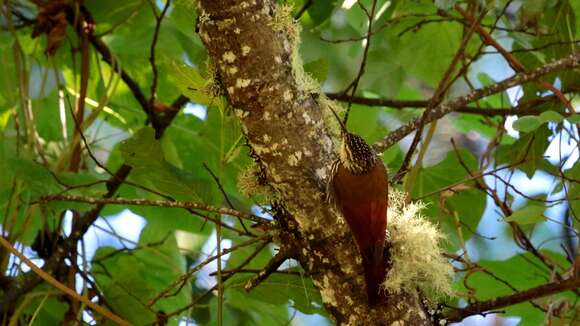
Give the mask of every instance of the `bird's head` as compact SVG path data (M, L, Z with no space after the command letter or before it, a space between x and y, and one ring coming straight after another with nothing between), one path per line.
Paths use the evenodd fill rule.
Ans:
M354 174L363 174L369 171L374 165L377 159L376 155L373 149L365 142L363 138L355 134L343 131L342 136L342 142L339 155L340 155L340 160L344 167Z

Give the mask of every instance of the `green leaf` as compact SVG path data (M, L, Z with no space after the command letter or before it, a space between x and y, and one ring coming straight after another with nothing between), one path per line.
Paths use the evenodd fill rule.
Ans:
M525 117L521 117L513 123L513 128L518 131L526 132L530 132L535 130L540 126L544 123L543 122L541 118L536 116L523 116Z
M286 306L279 305L275 305L262 301L255 300L245 295L236 291L226 290L224 303L222 307L223 311L223 325L283 325L287 323L290 318L288 310ZM209 304L211 320L207 325L217 325L218 307L219 303L214 295Z
M479 189L469 189L467 190L459 191L449 198L448 198L446 202L448 209L457 212L460 222L468 228L467 235L475 232L485 210L486 204L485 196Z
M55 180L50 173L50 171L40 164L28 159L21 157L15 157L10 160L10 164L13 168L15 174L19 179L23 180L32 192L38 195L45 195L58 188L55 184Z
M454 212L456 212L461 223L466 226L468 230L463 232L470 235L475 231L485 209L486 201L485 194L473 188L475 182L465 180L471 177L467 171L462 167L458 157L461 157L462 162L471 171L478 171L477 161L471 152L460 150L456 152L449 152L446 158L436 165L421 169L413 189L413 198L419 198L428 204L424 214L434 219L439 217L436 221L440 223L448 236L447 249L452 251L460 248ZM452 185L457 184L462 181L466 181L451 192L443 190ZM445 202L445 207L440 205Z
M214 107L207 110L207 118L203 121L191 115L183 115L167 131L165 136L170 136L185 170L197 177L207 181L206 192L202 194L208 202L217 205L223 200L223 195L219 192L215 182L203 165L205 163L218 177L229 198L238 210L248 209L255 203L238 190L238 175L250 162L247 147L243 145L239 123L236 118ZM239 149L240 155L234 155Z
M66 185L70 188L68 192L70 194L76 194L86 196L98 196L102 194L107 190L104 183L102 177L88 172L63 172L58 175L59 181Z
M577 161L576 164L570 169L565 172L565 175L568 180L574 180L576 182L571 182L568 190L567 197L570 198L569 203L569 209L572 216L578 216L580 213L580 183L575 180L580 180L580 165Z
M59 223L61 210L55 211L59 203L53 202L46 204L32 205L32 201L38 201L41 196L58 192L63 189L56 182L50 171L40 164L34 162L30 154L23 151L17 153L13 142L7 142L8 137L4 137L0 133L0 170L4 171L0 175L0 202L1 216L8 217L3 219L1 227L18 236L18 241L25 245L31 245L39 231L43 228L54 230Z
M306 314L319 313L323 312L321 298L319 293L314 287L310 278L303 275L295 275L274 273L258 286L248 293L243 289L243 285L249 280L251 276L245 276L236 279L235 283L233 283L232 288L255 300L261 301L276 305L282 305L288 303L288 299L292 301L292 306L296 309ZM293 269L290 271L297 271Z
M580 114L574 114L566 118L569 122L573 124L580 123Z
M460 157L463 162L470 171L475 171L478 169L477 162L473 154L465 150L460 150L457 152L449 152L444 160L433 166L425 168L422 168L417 179L413 194L414 197L422 197L427 195L430 193L451 185L463 180L470 175L468 173L464 168L459 168L461 164L458 157Z
M453 124L460 132L464 133L473 132L477 132L483 136L491 138L496 132L497 128L493 125L489 123L485 123L483 117L471 114L460 113L452 117ZM499 121L499 118L486 118L486 121Z
M544 158L544 154L549 144L548 137L552 135L552 133L545 124L539 128L531 132L520 135L520 137L517 141L510 145L501 145L497 151L497 159L498 164L506 162L520 169L525 172L528 178L531 178L539 168L547 168L548 163Z
M321 58L322 59L315 60L304 64L304 68L305 72L309 73L314 79L321 83L325 81L328 75L329 69L329 63L327 59Z
M205 294L207 290L199 288L195 285L195 282L192 282L192 295L196 298L201 298L196 300L196 304L192 309L190 317L192 317L198 324L203 325L212 325L210 323L212 315L210 303L212 301L218 301L216 300L211 300L216 298L215 297L206 295Z
M380 110L368 110L370 108L359 105L353 105L349 114L348 129L364 138L369 143L373 143L381 139L388 131L387 127L381 123L370 125L368 121L380 121L379 118L381 114Z
M1 111L14 105L15 105L18 97L18 90L17 85L19 84L17 79L16 66L15 64L4 64L0 66L0 103ZM14 41L11 37L6 37L8 33L3 33L0 37L0 58L1 62L12 63L14 62L14 51L13 47Z
M384 38L386 42L382 46L389 51L383 51L383 59L375 69L384 70L381 66L387 66L391 68L395 65L403 69L405 80L409 78L416 78L435 88L447 69L460 44L462 37L462 27L454 23L421 24L420 28L416 28L424 18L420 17L409 17L396 24L391 25L383 32L389 36ZM403 1L397 11L397 15L403 16L407 13L412 15L423 14L430 15L439 9L431 2ZM475 40L467 44L467 53L478 44ZM367 70L372 71L372 63ZM423 58L421 61L416 58Z
M132 137L122 142L120 149L125 162L132 167L139 167L156 166L164 160L160 142L155 139L155 131L151 128L147 127L141 129Z
M562 115L555 111L549 110L550 111L541 112L543 113L539 116L542 122L554 122L558 123L562 121L564 118Z
M183 168L183 164L176 146L171 136L166 135L161 138L161 147L163 154L164 158L171 164L179 168Z
M59 293L50 286L46 284L42 284L33 291L28 297L31 298L23 312L29 317L34 316L35 318L33 325L37 326L48 326L57 325L61 323L69 307L68 304L57 296Z
M321 24L330 17L337 1L333 1L327 0L329 1L313 1L309 7L307 11L312 21L313 26L317 26Z
M55 88L51 93L44 97L33 100L32 105L36 121L38 121L36 127L41 137L48 141L62 141L62 129L61 124L55 112L45 109L50 107L54 108L58 107L57 92ZM69 131L73 130L72 118L69 116L70 112L66 112L68 121L71 127Z
M132 177L138 180L143 184L150 185L161 192L173 196L177 199L186 200L200 200L209 201L212 197L212 181L207 177L198 177L167 162L164 157L160 141L156 139L152 128L143 128L136 133L133 137L123 142L120 147L121 153L126 163L133 168Z
M103 32L111 28L115 25L124 23L128 20L133 18L136 12L145 7L143 2L139 0L128 0L121 3L114 0L89 0L84 2L96 23L96 32L99 33Z
M153 227L147 226L142 232L139 243L141 247L131 252L119 251L110 247L102 247L97 250L92 263L92 271L96 281L110 306L114 311L129 321L137 325L141 325L154 322L156 318L155 314L148 309L144 305L169 286L185 272L185 263L180 253L173 235L163 232ZM187 284L173 295L160 300L152 306L153 310L170 312L188 304L191 299L189 287ZM177 325L179 315L170 319L170 325Z
M546 217L543 215L544 209L545 211L545 206L535 205L530 205L514 212L504 220L507 222L515 222L522 225L529 224L533 224L545 221Z
M137 257L123 253L118 253L113 247L103 247L98 249L93 259L92 271L95 276L95 280L108 302L115 312L128 321L135 324L141 324L152 323L155 319L155 315L144 307L141 301L146 302L147 299L152 299L155 289L143 278L147 273L147 268Z
M456 2L456 0L435 0L435 4L439 9L444 10L448 10L452 8Z
M477 300L490 300L501 296L513 294L514 290L510 288L507 283L519 291L525 290L545 284L551 279L554 272L545 267L541 261L531 253L526 253L514 256L506 260L501 261L485 260L479 261L478 264L484 267L492 275L482 272L470 273L466 283L469 287L474 289L473 294ZM542 324L545 316L544 312L532 306L528 301L520 304L514 305L504 308L506 316L518 316L522 318L521 325L529 326ZM559 273L569 269L570 264L563 255L541 249L541 253L546 256L553 262L560 266ZM571 292L565 292L533 301L542 306L559 299L574 301L575 295ZM460 280L457 284L462 291L467 291L464 287L464 280Z
M10 108L6 110L0 110L0 131L5 129L11 116L12 116L13 111L14 110Z
M171 71L170 71L173 82L178 86L179 90L193 102L206 106L218 105L221 101L220 99L213 96L208 95L205 90L207 82L195 68L175 62L171 64Z
M68 172L64 172L57 175L59 183L65 184L68 189L67 194L72 195L91 197L98 197L106 192L106 187L103 179L99 178L93 174L80 172L74 173ZM48 203L47 207L52 209L57 212L69 210L75 210L80 213L90 210L93 206L90 204L78 202L56 201L52 201ZM57 189L56 185L54 191Z

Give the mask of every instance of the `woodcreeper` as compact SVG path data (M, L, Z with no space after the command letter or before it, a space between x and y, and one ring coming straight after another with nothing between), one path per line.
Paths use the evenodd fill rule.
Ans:
M383 163L371 147L361 137L346 130L340 119L342 130L341 135L342 140L340 148L339 158L334 162L332 169L332 177L328 187L329 197L340 211L347 223L353 235L361 254L369 304L378 304L380 293L380 285L385 278L386 270L386 261L383 255L386 231L388 199L388 181L387 172Z

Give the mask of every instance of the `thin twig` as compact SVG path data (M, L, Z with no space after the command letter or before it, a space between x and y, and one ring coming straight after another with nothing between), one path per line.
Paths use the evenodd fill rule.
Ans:
M265 235L261 237L254 238L238 244L229 248L218 251L218 254L210 257L201 262L182 275L173 282L170 285L160 292L145 305L150 308L153 305L158 301L164 298L169 296L169 292L178 286L178 288L174 293L178 293L185 284L187 280L204 267L214 260L219 259L224 255L228 254L236 250L253 244L259 241L264 241L267 245L271 240L271 235Z
M157 15L155 11L155 6L153 6L153 10L155 14L156 22L155 28L152 40L150 47L150 53L149 60L152 71L152 81L150 99L151 104L155 99L157 86L158 74L157 68L155 60L155 52L162 21L170 5L170 0L166 0L165 6L163 8L161 14ZM150 118L152 121L152 112L150 112Z
M246 269L226 270L222 270L222 274L226 274L245 273L250 273L255 274L259 273L264 270L262 269L251 269ZM303 272L287 270L276 270L272 272L278 274L294 275L299 276L304 274ZM210 276L214 276L218 273L217 272L213 272L208 275Z
M575 40L571 41L561 41L549 42L540 46L528 48L514 49L510 50L509 53L513 54L518 53L535 52L540 51L553 46L570 45L580 45L580 40ZM493 51L484 51L480 53L484 54L502 54L498 51L497 50Z
M149 112L151 111L150 104L147 100L144 94L139 85L124 69L120 67L117 58L113 54L109 48L102 40L98 38L93 35L89 35L89 40L93 46L99 53L104 61L112 67L119 67L113 70L118 73L131 92L133 96L137 101L140 105L143 111L149 116Z
M48 195L41 197L40 201L47 201L79 202L91 204L104 205L112 204L113 205L127 205L148 206L152 206L172 208L183 208L198 209L211 212L238 217L260 224L269 224L272 222L262 217L227 208L220 208L201 203L161 200L136 199L126 198L103 198L87 197L71 195Z
M217 278L216 276L218 295L217 320L217 326L223 326L223 315L224 293L224 281L221 273L223 260L221 258L217 260ZM218 253L222 251L221 246L222 235L220 226L216 224L216 248Z
M361 8L365 11L368 19L368 27L366 35L366 43L364 48L363 55L358 73L353 82L342 92L346 95L350 89L351 91L351 96L355 95L361 78L365 71L365 68L368 56L368 52L371 44L372 29L375 12L376 8L377 0L373 0L373 1L370 13L369 13L361 2L357 2ZM353 103L349 102L343 121L343 125L346 126L347 124L348 118L352 104Z
M80 88L76 106L76 110L72 113L72 117L76 125L82 125L84 117L86 96L87 96L88 85L90 74L90 56L89 37L92 33L94 25L91 18L83 17L77 22L80 26L76 27L79 40L80 40L81 53L80 72ZM73 138L72 147L69 165L69 171L76 172L79 170L81 161L81 145L73 141L76 137L76 133L81 132L80 128L76 128Z
M561 274L557 270L560 266L555 262L554 262L548 257L540 252L533 244L529 238L518 224L514 222L508 222L513 232L514 242L521 248L529 252L537 258L544 265L551 271L553 271L555 276L558 280L562 280L563 278ZM513 210L509 207L505 201L501 201L496 190L491 189L479 179L474 179L478 186L478 188L485 192L493 199L495 204L500 208L505 217L509 216L513 214ZM458 160L460 164L470 176L473 176L473 172L469 168L460 155L456 152Z
M294 17L295 20L299 20L302 16L308 9L313 3L313 0L307 0L301 8L296 14Z
M205 162L203 164L204 167L208 172L214 180L223 196L230 209L235 209L234 205L233 205L228 196L219 179L213 172ZM239 222L246 233L249 233L245 225L240 217L237 217Z
M290 258L288 254L285 250L281 249L275 256L273 256L263 269L253 277L247 281L243 288L247 291L250 291L261 283L265 280L281 266L286 260Z
M74 113L72 105L69 98L68 93L64 97L68 105L73 119L73 123L75 128L75 135L73 138L73 143L77 143L74 147L78 146L80 151L80 144L75 140L77 135L80 137L87 152L89 156L97 166L111 176L114 176L114 173L110 170L98 160L90 148L87 140L82 129L82 120L78 120ZM77 154L80 155L80 152ZM83 100L84 103L84 97ZM73 154L74 156L74 151ZM79 159L80 161L80 156Z
M211 288L205 293L189 304L166 315L169 317L178 315L196 305L198 301L202 299L217 289L217 284ZM245 260L232 270L235 271L240 270L251 262L268 244L268 242L264 242L259 246L257 247L255 251L244 259ZM236 273L234 272L230 274L223 277L224 282Z

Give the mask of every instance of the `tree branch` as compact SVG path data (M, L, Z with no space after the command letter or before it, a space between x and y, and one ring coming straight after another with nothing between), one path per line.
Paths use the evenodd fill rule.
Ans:
M468 106L457 107L453 112L486 116L505 116L516 115L521 116L534 115L538 115L545 111L536 110L535 107L544 103L553 102L559 100L553 95L540 97L521 103L513 107L503 107L483 108ZM352 103L359 104L371 107L385 107L397 109L425 109L430 101L424 100L398 100L374 98L367 98L359 96L350 96L337 93L327 93L326 95L331 99L337 100L343 102L351 101ZM563 116L571 114L567 112L562 113Z
M487 311L494 310L524 302L551 295L568 290L576 289L580 287L580 277L575 277L542 285L537 287L515 293L510 295L499 297L486 301L471 304L464 308L453 310L447 314L447 318L448 322L458 322L467 317L472 315L481 314Z
M127 198L104 198L86 197L71 195L49 195L41 197L41 202L55 201L72 202L78 202L99 205L105 205L109 204L118 205L128 205L149 206L153 206L171 208L182 208L197 209L241 218L260 224L271 224L271 221L254 215L227 208L220 208L201 203L191 202L172 201L162 200L135 199Z
M156 51L157 42L161 26L162 21L166 14L170 5L171 0L167 0L160 14L156 16L156 23L154 32L152 40L150 47L150 53L149 60L152 72L152 82L150 90L150 102L153 102L155 100L157 88L158 74L155 55ZM152 7L155 13L155 6Z
M516 74L512 77L492 85L477 89L467 95L453 99L434 108L426 118L426 123L439 119L447 114L465 106L469 103L506 90L512 87L536 80L544 75L569 69L577 68L580 64L580 51L569 56L537 68L529 72ZM380 152L385 150L405 137L417 129L421 122L421 117L419 117L392 132L380 142L374 144L375 149Z
M245 291L250 291L261 283L265 280L281 266L286 260L290 258L287 252L281 249L275 256L271 258L264 268L258 272L255 276L248 280L244 287Z

